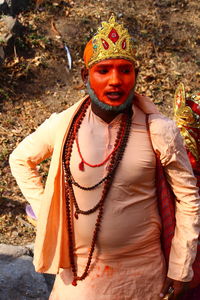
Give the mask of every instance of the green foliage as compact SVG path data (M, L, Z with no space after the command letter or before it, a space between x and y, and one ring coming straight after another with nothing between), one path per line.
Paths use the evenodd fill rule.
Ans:
M2 100L9 100L10 98L8 94L4 89L0 88L0 100L2 97Z
M0 153L0 161L3 161L8 159L9 152L7 148L6 149L5 145Z
M26 49L27 47L27 45L26 45L24 40L20 37L17 37L15 40L15 44L18 48L19 47L23 49Z
M41 42L46 45L50 44L50 40L47 37L36 32L31 32L27 37L29 41L32 45L38 46L41 45Z

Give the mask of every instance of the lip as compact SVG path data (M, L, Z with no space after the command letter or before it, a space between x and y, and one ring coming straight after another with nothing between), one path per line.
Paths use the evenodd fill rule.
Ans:
M123 96L123 92L121 91L108 91L110 92L106 92L106 95L108 99L113 100L118 100Z

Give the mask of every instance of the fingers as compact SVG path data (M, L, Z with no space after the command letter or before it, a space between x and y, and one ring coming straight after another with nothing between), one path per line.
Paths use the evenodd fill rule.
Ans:
M177 281L174 280L173 285L174 289L174 293L172 298L170 299L175 300L180 300L185 292L188 290L189 284L187 282L183 282Z
M165 281L162 289L160 295L159 295L161 299L167 294L168 294L170 286L174 285L173 284L173 280L167 277Z
M163 299L177 300L181 300L184 293L188 290L189 284L190 283L184 282L173 280L167 277L164 283L162 290L160 294L160 298Z

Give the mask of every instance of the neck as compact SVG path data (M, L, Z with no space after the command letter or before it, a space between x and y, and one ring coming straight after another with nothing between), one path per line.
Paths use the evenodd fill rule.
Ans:
M99 117L104 121L107 123L113 122L111 121L121 112L110 111L106 111L102 109L97 105L93 102L91 102L91 108L94 114L95 114Z

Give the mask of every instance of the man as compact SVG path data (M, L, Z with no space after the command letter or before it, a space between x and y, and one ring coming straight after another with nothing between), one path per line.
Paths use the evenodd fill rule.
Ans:
M196 253L197 240L199 233L199 197L191 167L178 130L173 122L161 115L150 100L134 92L136 77L134 52L131 38L126 29L111 17L108 23L104 22L92 40L87 45L84 53L85 69L81 72L89 94L86 98L60 114L54 114L39 127L35 132L22 141L11 155L10 159L11 169L24 195L30 203L38 219L34 259L36 271L57 274L53 290L50 297L51 300L151 300L163 298L169 291L174 289L173 299L177 299L183 293L193 276L192 266ZM159 156L169 182L177 198L176 207L176 228L171 250L167 276L165 263L160 242L161 223L157 207L155 176L156 162L155 153ZM46 185L44 190L35 166L51 155L52 159Z

